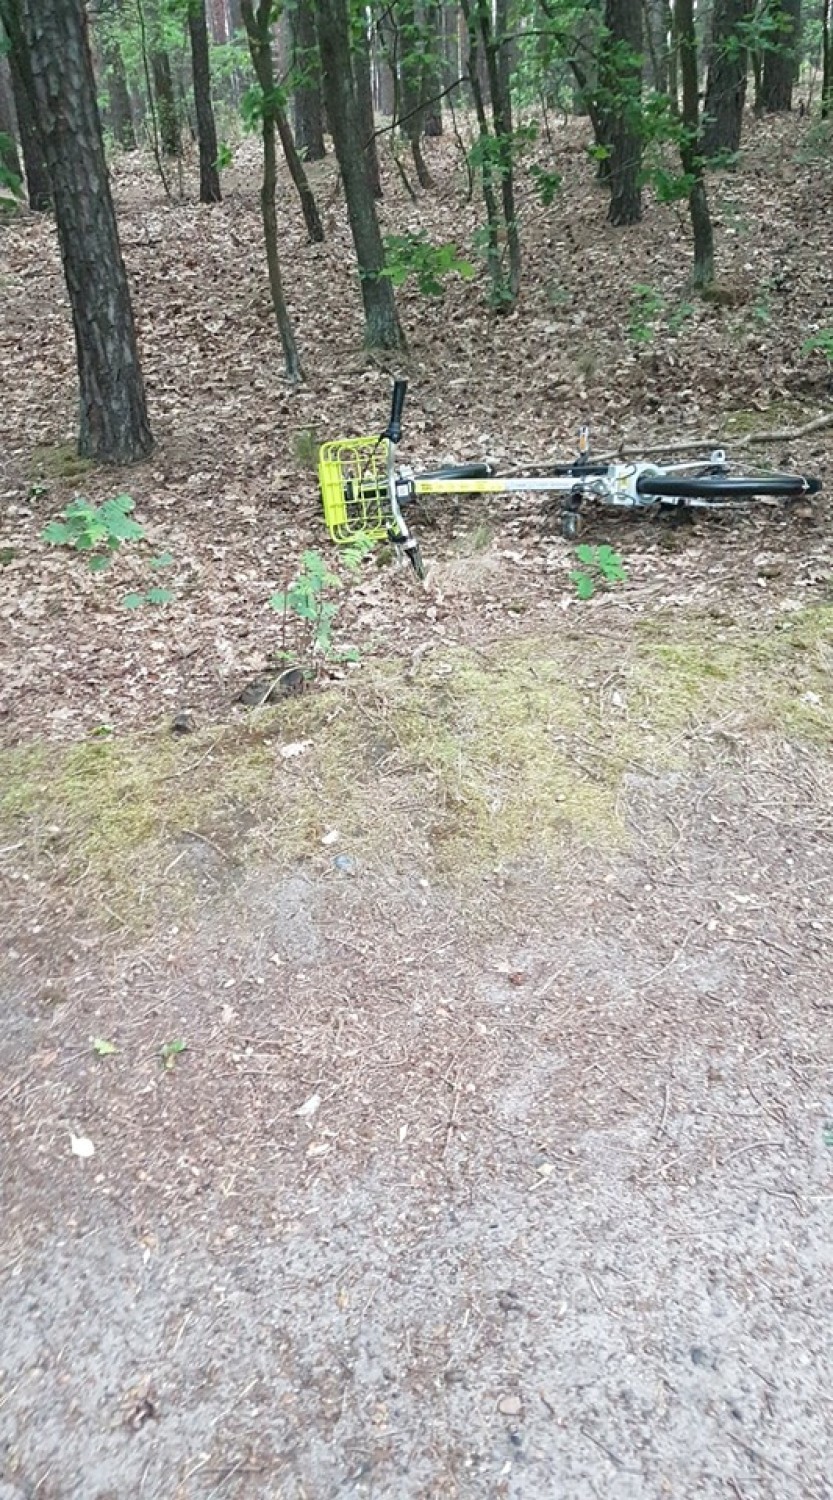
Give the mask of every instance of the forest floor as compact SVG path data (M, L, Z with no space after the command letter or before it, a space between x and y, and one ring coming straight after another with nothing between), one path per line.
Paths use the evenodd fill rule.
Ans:
M242 148L220 207L165 201L147 163L119 159L113 177L158 446L149 463L119 474L73 465L74 349L52 229L27 217L0 229L0 359L4 444L0 460L0 1103L4 1148L0 1237L0 1500L324 1500L349 1495L397 1499L829 1500L833 1493L830 1240L833 1229L833 696L833 550L826 507L673 528L627 516L591 515L587 539L614 543L628 580L582 603L569 579L575 553L537 502L434 505L418 517L428 579L370 560L344 591L335 635L359 656L273 709L238 701L281 643L269 596L291 578L304 548L325 546L310 458L317 439L382 426L393 374L411 380L404 449L417 465L481 455L539 462L570 448L587 419L598 447L799 426L831 409L829 370L801 347L833 307L833 165L816 151L810 121L750 123L741 169L712 182L724 308L695 304L684 291L690 246L682 208L651 205L635 231L610 230L577 124L554 133L564 192L547 211L523 193L524 291L511 317L489 316L483 279L450 282L444 303L400 296L411 354L389 368L366 358L344 211L330 162L314 170L329 238L310 248L288 195L281 216L284 271L308 380L297 392L283 384L260 251L256 150ZM125 611L123 594L148 586L147 548L126 549L104 576L39 538L44 525L77 493L98 500L129 491L155 551L170 551L172 604ZM437 188L413 206L389 170L385 225L468 246L475 225L451 142L428 143ZM763 454L833 480L833 428Z

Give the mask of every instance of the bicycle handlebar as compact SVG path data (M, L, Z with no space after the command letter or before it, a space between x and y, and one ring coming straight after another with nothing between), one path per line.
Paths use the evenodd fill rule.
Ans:
M407 389L407 382L403 380L396 380L393 387L390 418L384 436L393 444L400 442L402 425L402 417Z

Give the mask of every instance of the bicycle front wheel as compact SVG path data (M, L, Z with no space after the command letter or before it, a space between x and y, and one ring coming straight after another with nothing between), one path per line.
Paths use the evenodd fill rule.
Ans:
M818 493L823 488L819 479L803 475L786 473L738 474L717 470L713 467L705 467L701 473L674 474L669 472L643 473L636 480L636 492L643 497L667 498L693 501L700 500L706 503L723 501L730 502L759 498L797 498Z

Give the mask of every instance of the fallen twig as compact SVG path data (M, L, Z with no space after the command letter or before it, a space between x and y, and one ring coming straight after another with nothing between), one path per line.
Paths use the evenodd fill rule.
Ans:
M594 457L599 463L624 458L628 453L644 455L658 454L707 448L715 445L716 439L705 438L687 439L646 446L641 444L622 441L616 449ZM749 433L732 441L733 448L742 448L754 443L781 442L791 442L833 425L833 412L829 412L795 429L789 430Z

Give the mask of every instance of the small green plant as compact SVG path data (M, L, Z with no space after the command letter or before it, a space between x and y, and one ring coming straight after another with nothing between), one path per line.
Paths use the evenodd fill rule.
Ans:
M833 328L825 328L816 333L803 343L801 351L804 355L815 352L819 352L833 364Z
M218 145L218 152L215 165L218 171L227 170L233 164L234 156L233 150L227 142L223 141Z
M176 1039L163 1043L160 1050L160 1054L164 1068L168 1071L172 1071L175 1066L177 1058L188 1049L185 1041L180 1039Z
M96 1056L102 1058L114 1055L119 1051L115 1044L103 1038L94 1038L92 1042L92 1049Z
M581 543L576 549L576 559L583 566L570 572L570 579L575 586L577 595L580 600L590 600L598 589L606 589L615 583L624 581L627 576L622 557L606 544L595 546Z
M306 551L302 557L300 570L288 588L273 595L269 603L282 617L281 642L277 657L286 661L308 660L317 656L329 658L356 659L357 653L353 651L338 653L333 651L332 636L334 623L339 607L333 595L343 587L343 578L332 570L318 551ZM371 537L360 535L340 550L340 562L350 572L356 572L375 544Z
M772 283L768 280L764 280L760 286L752 310L755 321L762 327L766 327L771 323L773 314L772 307Z
M534 162L527 170L541 202L544 207L550 207L560 191L563 180L562 174L546 170Z
M53 519L43 530L42 539L51 545L62 546L89 554L89 567L91 572L100 572L108 567L114 554L124 542L144 540L145 532L143 526L129 517L135 507L133 500L123 493L97 507L82 498L71 501L61 513L61 519Z
M382 274L396 286L402 285L409 277L413 276L422 295L441 298L446 294L442 279L454 273L468 280L476 273L471 262L462 257L453 242L435 245L429 241L424 231L384 236L385 264Z
M312 428L304 428L294 432L292 440L293 453L297 464L300 468L316 470L320 443L317 432Z
M14 547L2 547L0 550L0 567L5 567L10 566L15 559L16 553Z
M696 309L693 303L683 301L670 311L667 318L667 326L670 334L675 338L681 331L685 324L694 314Z
M124 608L134 610L146 605L161 606L172 602L175 596L172 590L159 587L153 587L143 591L132 591L125 595L121 601Z
M630 300L629 308L628 335L634 344L646 344L651 342L656 331L656 326L664 307L664 299L655 289L647 285L640 284L635 287Z

